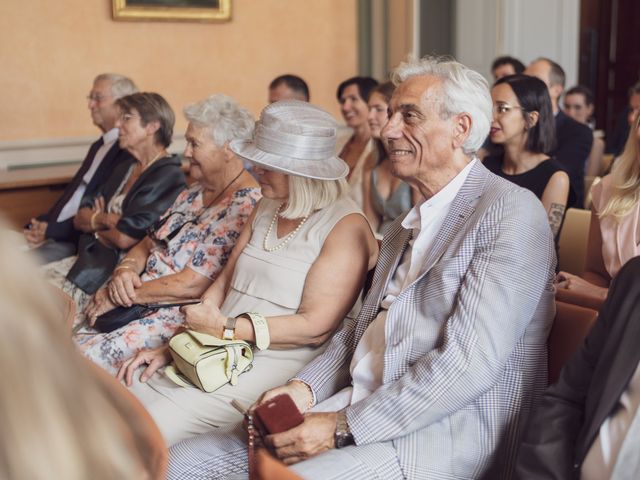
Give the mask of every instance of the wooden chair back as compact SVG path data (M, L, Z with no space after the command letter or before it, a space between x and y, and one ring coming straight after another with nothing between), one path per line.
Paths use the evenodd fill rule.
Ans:
M559 239L559 266L560 270L581 276L584 270L586 255L591 214L589 210L570 208L566 213Z
M574 352L581 346L586 336L592 327L596 320L598 315L597 311L579 306L556 301L556 314L554 322L547 341L548 351L548 383L553 384L558 380L561 369Z

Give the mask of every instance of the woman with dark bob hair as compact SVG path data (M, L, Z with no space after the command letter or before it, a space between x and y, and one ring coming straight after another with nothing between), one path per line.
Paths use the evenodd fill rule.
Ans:
M74 219L74 226L83 232L78 242L78 255L49 264L45 268L51 281L75 299L79 311L83 310L91 296L109 279L122 253L127 251L145 237L147 231L167 209L186 186L185 177L181 170L180 158L167 154L167 148L171 143L175 118L174 112L164 98L156 93L136 93L117 99L116 104L120 111L120 118L115 122L119 130L118 139L120 147L129 151L134 159L116 165L108 179L94 195L86 195L81 202L81 207ZM103 198L111 198L107 203Z
M365 167L371 168L375 165L367 165L368 159L372 160L373 143L368 122L369 107L367 103L372 90L378 83L375 79L368 77L353 77L344 81L338 86L336 95L341 107L341 112L347 126L352 130L349 135L339 136L337 144L338 156L345 161L349 168L347 180L351 189L350 195L359 207L363 207L362 179Z
M504 77L495 82L491 92L493 103L493 120L490 132L491 141L503 147L503 154L487 157L483 164L492 172L524 188L531 190L542 202L547 212L551 229L557 239L571 191L568 174L558 162L547 154L555 147L555 126L549 94L545 83L534 77L521 74L517 74Z

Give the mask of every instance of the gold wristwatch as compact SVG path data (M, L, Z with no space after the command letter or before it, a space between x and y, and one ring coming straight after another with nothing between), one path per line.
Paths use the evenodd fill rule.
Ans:
M224 326L222 338L224 340L235 340L235 331L237 319L236 317L227 317Z

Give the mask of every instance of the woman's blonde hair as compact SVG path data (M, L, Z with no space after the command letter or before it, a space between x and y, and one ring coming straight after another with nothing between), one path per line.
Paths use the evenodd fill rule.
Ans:
M345 179L331 180L324 180L314 179L298 176L288 175L289 197L286 208L279 215L284 218L293 219L304 217L333 203L349 190L349 185Z
M640 141L637 137L640 126L640 116L639 114L632 126L623 152L611 171L612 191L611 196L602 210L599 215L601 218L607 216L613 216L618 222L631 211L640 201L640 154L639 145Z
M0 281L0 374L3 384L0 394L0 478L33 480L58 478L67 480L102 479L139 479L147 476L140 453L125 420L119 415L113 402L91 372L87 361L80 356L72 342L59 313L61 309L51 287L41 278L42 274L24 253L18 252L14 235L0 218L0 261L3 271Z

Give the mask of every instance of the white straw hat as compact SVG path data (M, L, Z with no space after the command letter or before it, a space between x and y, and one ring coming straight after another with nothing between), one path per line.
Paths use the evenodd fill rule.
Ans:
M230 142L230 149L239 156L269 169L292 175L324 180L333 180L346 177L349 171L348 165L335 155L338 125L331 115L320 108L305 102L293 100L286 100L271 104L264 109L256 126L252 140L234 140Z

